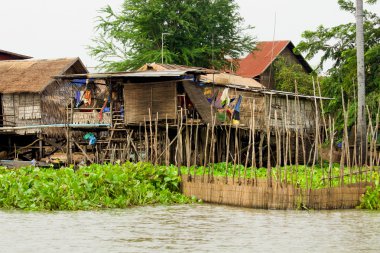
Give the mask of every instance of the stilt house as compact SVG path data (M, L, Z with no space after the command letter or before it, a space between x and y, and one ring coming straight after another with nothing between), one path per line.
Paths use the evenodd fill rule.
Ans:
M53 78L53 76L67 74L80 74L87 73L87 70L79 58L67 58L63 59L39 60L36 59L28 60L12 60L0 61L0 133L15 134L20 135L46 133L47 134L56 135L60 133L59 128L52 131L47 128L22 128L28 126L36 126L50 124L64 123L67 120L65 107L66 105L66 99L69 95L70 87Z
M319 125L318 116L319 110L317 100L321 98L279 91L269 90L255 80L201 68L174 65L148 64L135 72L106 73L73 75L63 75L55 77L67 83L72 83L75 90L75 82L87 83L83 92L88 91L88 84L93 83L96 90L98 86L105 86L104 92L98 92L100 97L92 99L104 100L103 106L91 108L100 116L105 112L106 107L111 119L111 127L104 133L93 131L98 141L96 145L98 151L103 150L102 157L97 155L97 160L104 161L114 161L117 157L121 160L148 160L156 162L183 160L183 156L179 155L178 151L186 148L188 153L197 150L200 154L193 159L202 164L208 159L206 153L209 129L214 129L213 134L219 137L213 141L215 155L212 162L221 161L226 152L226 137L232 133L226 130L238 131L237 137L238 146L242 148L248 145L249 134L253 131L257 145L263 145L263 140L273 134L281 134L299 131L303 133L306 138L311 138ZM199 130L199 137L188 146L182 143L180 136L185 135L181 130L190 128L192 133ZM72 99L70 110L78 115L88 113L74 106L82 103L79 95ZM75 143L74 149L81 144L72 137L71 141ZM84 122L74 122L72 115L67 122L79 124ZM166 159L163 154L172 153ZM182 139L192 139L188 135Z

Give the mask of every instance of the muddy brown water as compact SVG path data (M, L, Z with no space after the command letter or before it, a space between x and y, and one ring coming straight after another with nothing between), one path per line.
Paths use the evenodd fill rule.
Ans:
M380 252L380 212L357 210L323 211L292 211L260 210L203 204L199 205L149 206L117 210L64 212L44 212L0 211L0 252Z

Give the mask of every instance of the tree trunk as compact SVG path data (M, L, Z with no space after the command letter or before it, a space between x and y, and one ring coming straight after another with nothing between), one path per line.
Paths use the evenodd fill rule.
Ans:
M365 104L365 79L364 56L364 43L363 20L363 0L356 0L356 36L357 58L357 67L358 89L358 132L357 137L359 161L360 165L364 164L366 160L366 127Z

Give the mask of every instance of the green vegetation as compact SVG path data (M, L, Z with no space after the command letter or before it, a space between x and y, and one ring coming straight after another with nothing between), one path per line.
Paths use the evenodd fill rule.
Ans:
M297 47L300 52L306 53L306 58L310 59L319 54L322 54L319 67L323 67L325 62L332 62L332 66L327 72L328 75L320 79L322 96L330 97L336 99L326 101L326 112L331 114L336 120L336 130L342 130L344 125L342 105L342 90L345 103L349 102L347 108L348 114L348 127L353 126L356 120L357 102L357 76L356 45L355 41L356 35L356 24L353 22L332 27L319 26L315 31L305 31L302 35L303 39ZM371 112L377 112L378 104L380 100L380 91L379 87L380 77L380 18L378 14L365 11L364 26L365 48L365 55L366 103ZM337 0L341 9L355 16L355 6L352 0ZM368 3L375 3L375 0L369 0Z
M10 209L15 208L30 210L89 210L107 208L123 208L138 205L188 203L195 201L179 193L180 178L177 174L178 170L174 165L168 166L154 166L149 163L140 163L134 164L129 162L121 165L113 165L109 164L101 165L94 164L74 170L73 168L45 169L30 167L12 170L0 167L0 208ZM340 185L340 169L338 165L334 165L331 171L331 181L328 167L315 167L312 173L311 167L301 165L276 168L272 168L272 175L274 180L281 178L283 183L286 174L287 182L303 189L317 189ZM373 182L376 187L369 187L362 199L360 207L364 209L375 209L380 210L380 193L379 174L374 171L354 174L349 177L350 169L344 168L344 180L345 184L369 181ZM266 168L252 169L248 167L245 174L243 165L234 165L230 162L227 167L227 177L232 178L244 180L244 173L247 179L266 179L267 175ZM226 177L226 163L218 163L213 166L181 168L182 174L194 173L196 168L196 175L208 175L212 173L216 177Z
M296 92L296 91L300 94L313 95L314 91L313 86L313 76L316 75L312 73L310 74L306 73L302 66L300 64L296 64L291 62L285 58L280 56L275 60L274 65L274 78L277 90L292 92ZM296 82L297 84L297 90L296 87Z
M243 20L238 11L238 4L232 0L190 0L182 1L176 0L172 1L164 0L124 0L120 11L116 12L109 6L102 9L97 26L98 36L93 40L95 45L89 47L91 55L97 58L100 63L99 67L108 71L124 71L138 68L147 63L161 62L162 36L164 36L164 45L163 49L164 63L187 65L202 67L215 67L216 69L229 68L231 63L226 60L227 56L237 59L244 53L252 51L255 46L255 39L246 33L252 27L244 27Z
M101 165L94 164L86 167L82 167L76 171L72 168L52 169L42 169L31 167L12 170L0 168L0 208L18 208L28 210L85 210L105 208L124 208L129 206L155 204L189 203L193 201L179 193L179 185L180 179L177 175L177 171L163 166L154 166L148 163L127 163L120 165L113 165L109 164Z
M380 190L379 175L377 174L375 174L373 178L374 183L374 187L368 187L366 192L362 198L361 201L360 208L372 210L380 210Z

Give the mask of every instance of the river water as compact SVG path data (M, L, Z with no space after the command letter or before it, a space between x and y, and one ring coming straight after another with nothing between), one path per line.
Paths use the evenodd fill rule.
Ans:
M380 252L380 212L374 212L358 210L336 211L290 211L260 210L203 204L198 205L157 206L137 207L120 210L65 212L42 212L0 211L0 252L185 252Z

